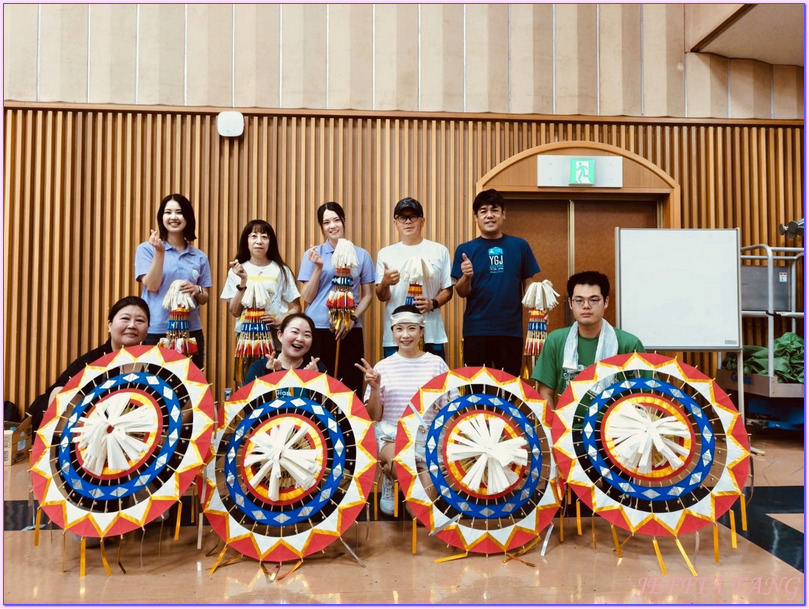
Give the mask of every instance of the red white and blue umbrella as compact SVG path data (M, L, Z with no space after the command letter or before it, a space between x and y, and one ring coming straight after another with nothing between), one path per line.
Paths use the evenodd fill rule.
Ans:
M191 360L175 351L155 346L133 346L101 357L72 378L62 390L46 413L36 435L31 456L33 488L42 508L52 521L64 529L85 537L109 537L140 528L169 509L190 486L201 469L209 449L214 426L214 405L207 380Z
M525 382L504 372L482 367L453 369L437 377L422 387L412 401L413 408L401 418L397 430L395 463L397 476L411 511L431 532L453 546L477 553L502 553L522 546L537 538L552 520L560 504L554 486L556 476L546 402Z
M345 533L354 522L365 505L373 484L376 467L376 441L366 408L353 391L332 377L313 371L299 369L270 373L239 389L224 406L220 424L213 441L213 458L205 468L206 493L203 502L205 515L213 528L226 544L241 554L263 561L281 562L300 559L327 546Z
M560 472L580 500L611 523L635 533L657 536L676 536L695 531L715 522L739 499L748 474L749 462L749 444L740 414L723 390L712 380L691 366L657 354L633 353L605 359L584 370L571 382L559 401L553 426L554 451Z

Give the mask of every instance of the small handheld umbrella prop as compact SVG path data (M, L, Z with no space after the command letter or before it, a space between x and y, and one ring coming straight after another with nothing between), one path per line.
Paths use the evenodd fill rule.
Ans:
M200 472L209 449L214 428L214 405L208 382L191 360L174 351L155 346L133 346L102 356L72 378L57 396L45 415L35 438L31 456L33 489L42 509L56 525L82 538L81 575L84 575L86 537L101 538L101 557L109 575L103 540L143 527L178 503L177 521L181 521L179 500ZM41 512L37 511L36 546Z
M615 527L650 536L663 574L665 569L657 538L672 537L693 575L697 574L678 537L712 525L715 561L719 559L717 519L729 511L732 546L736 545L735 516L730 507L740 499L742 528L746 530L746 512L743 491L749 468L749 444L741 416L728 397L716 383L691 366L657 354L633 353L604 359L582 371L569 385L560 399L552 429L555 455L561 474L580 500L611 524L617 554L621 555Z
M337 342L335 362L335 375L338 368L341 332L347 327L351 326L356 304L352 290L353 280L351 274L352 270L358 267L359 263L353 243L346 239L339 239L334 250L332 261L336 273L332 281L332 288L327 298L327 304L330 322L330 329L340 337Z
M432 266L429 262L418 256L414 256L405 261L400 270L400 275L402 280L408 282L408 288L404 305L414 305L416 298L423 296L429 299L435 298L435 294L429 294L424 292L424 283L433 278L433 271Z
M242 299L243 311L237 334L237 342L235 352L235 356L237 360L236 371L239 376L237 380L240 384L249 365L257 359L271 355L274 351L271 333L271 327L261 319L267 312L267 308L272 300L272 292L270 288L261 282L248 279Z
M522 301L524 307L529 308L529 317L528 328L524 350L525 364L522 377L528 379L536 363L536 359L540 353L548 334L547 324L549 313L558 303L557 299L559 295L553 288L552 284L548 279L541 282L536 282L529 285Z
M190 311L196 308L196 302L192 295L182 292L181 288L186 282L182 280L176 280L170 285L162 304L163 308L169 311L169 318L166 336L160 339L159 346L174 350L184 355L190 355L196 353L198 349L195 338L190 337L189 330L189 319Z
M434 277L432 266L429 262L418 256L414 256L405 261L400 270L401 280L408 283L408 288L404 304L415 306L415 298L424 297L431 299L436 295L429 290L425 292L425 284ZM423 348L424 338L423 335L420 341L419 348Z

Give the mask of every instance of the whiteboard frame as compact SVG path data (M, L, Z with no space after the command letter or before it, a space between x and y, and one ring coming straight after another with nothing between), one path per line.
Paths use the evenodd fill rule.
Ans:
M616 253L616 319L619 327L637 336L648 350L699 351L738 351L742 350L739 229L630 229L617 227L615 235ZM695 341L689 333L682 330L694 316L707 314L703 301L700 309L699 300L704 298L704 292L716 291L718 285L728 297L716 298L714 303L720 306L717 314L711 309L712 319L722 317L723 338L707 335L704 341ZM675 302L657 296L677 289L678 278L682 278L677 293L692 296ZM718 253L721 248L721 259L705 260L706 252ZM637 309L639 301L644 309L645 317L639 319ZM643 245L647 247L641 256L634 256ZM724 323L726 318L734 318L734 324ZM627 311L630 302L633 310Z

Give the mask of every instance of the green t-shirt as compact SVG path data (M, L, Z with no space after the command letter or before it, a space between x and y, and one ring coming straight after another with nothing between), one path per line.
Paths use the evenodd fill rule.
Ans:
M571 327L565 327L551 332L546 339L532 374L531 378L555 390L559 396L564 392L568 383L575 375L570 376L563 368L564 350L566 340ZM580 335L578 339L578 364L586 367L595 363L595 356L599 338L585 338ZM618 354L623 354L635 352L645 352L645 348L639 339L635 336L618 328L614 328L618 344Z

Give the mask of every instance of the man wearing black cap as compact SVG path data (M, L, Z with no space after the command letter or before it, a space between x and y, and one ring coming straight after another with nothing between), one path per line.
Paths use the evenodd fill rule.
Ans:
M376 294L379 300L386 303L386 319L398 307L404 304L408 294L409 281L400 275L403 265L412 259L423 259L431 271L432 278L422 280L422 294L414 299L413 303L424 316L425 323L424 340L424 350L446 359L444 345L448 340L441 315L440 308L452 298L452 279L450 275L451 264L448 249L441 244L423 238L422 233L425 221L422 205L410 196L399 200L394 209L394 223L402 241L380 249L377 257L376 280ZM384 357L388 357L397 350L390 327L385 326L383 338Z

